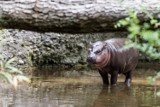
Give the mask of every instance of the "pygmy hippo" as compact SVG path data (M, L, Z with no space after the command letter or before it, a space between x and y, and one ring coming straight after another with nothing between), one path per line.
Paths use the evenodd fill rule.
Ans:
M92 44L90 49L89 50L87 60L90 63L95 65L95 66L98 70L102 78L104 84L108 86L109 84L109 79L108 74L110 74L111 75L110 82L112 86L116 86L117 84L117 80L118 74L122 73L123 74L125 75L125 85L129 87L131 85L132 75L133 72L138 62L138 58L139 54L137 50L133 48L124 48L125 45L127 41L129 41L128 39L122 38L114 38L104 41L99 41Z

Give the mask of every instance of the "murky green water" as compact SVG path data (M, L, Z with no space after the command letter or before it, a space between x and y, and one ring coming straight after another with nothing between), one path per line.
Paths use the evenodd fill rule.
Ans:
M98 74L91 73L91 75L85 74L82 76L51 76L47 78L44 79L40 78L33 78L33 83L29 85L31 86L25 85L21 85L16 92L15 90L14 90L9 86L2 83L0 85L0 107L160 107L160 97L156 95L158 91L160 91L159 85L159 81L157 82L158 86L151 85L147 83L146 78L149 75L153 75L155 74L151 71L147 71L137 70L135 75L133 79L132 87L128 88L124 86L122 82L123 80L123 76L120 76L118 80L118 86L116 87L103 88L102 82L101 79Z

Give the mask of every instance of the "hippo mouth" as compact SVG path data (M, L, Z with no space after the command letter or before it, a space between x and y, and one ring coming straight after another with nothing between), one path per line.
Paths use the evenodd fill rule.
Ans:
M99 63L95 64L96 68L101 68L105 67L108 63L110 59L110 54L107 54L104 59L104 60Z

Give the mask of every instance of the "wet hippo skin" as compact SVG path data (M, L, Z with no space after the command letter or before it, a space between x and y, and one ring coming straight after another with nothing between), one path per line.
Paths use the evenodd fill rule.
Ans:
M100 41L93 43L89 49L87 60L90 64L94 64L98 70L102 78L104 84L108 86L109 84L109 82L112 86L116 86L117 84L117 78L120 73L124 74L126 78L125 79L125 85L129 86L131 85L132 75L133 72L138 62L138 58L139 54L137 50L133 48L124 48L125 44L130 40L123 38L114 38L104 41ZM108 73L109 74L111 75L110 82L109 81Z

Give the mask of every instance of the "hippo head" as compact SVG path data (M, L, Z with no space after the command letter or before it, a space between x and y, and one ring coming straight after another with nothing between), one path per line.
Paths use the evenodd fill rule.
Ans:
M106 48L106 43L105 42L97 41L99 42L95 42L94 45L93 43L90 49L89 47L87 61L92 64L95 64L97 68L101 68L105 66L106 66L106 65L108 62L110 58L110 55L107 49Z

